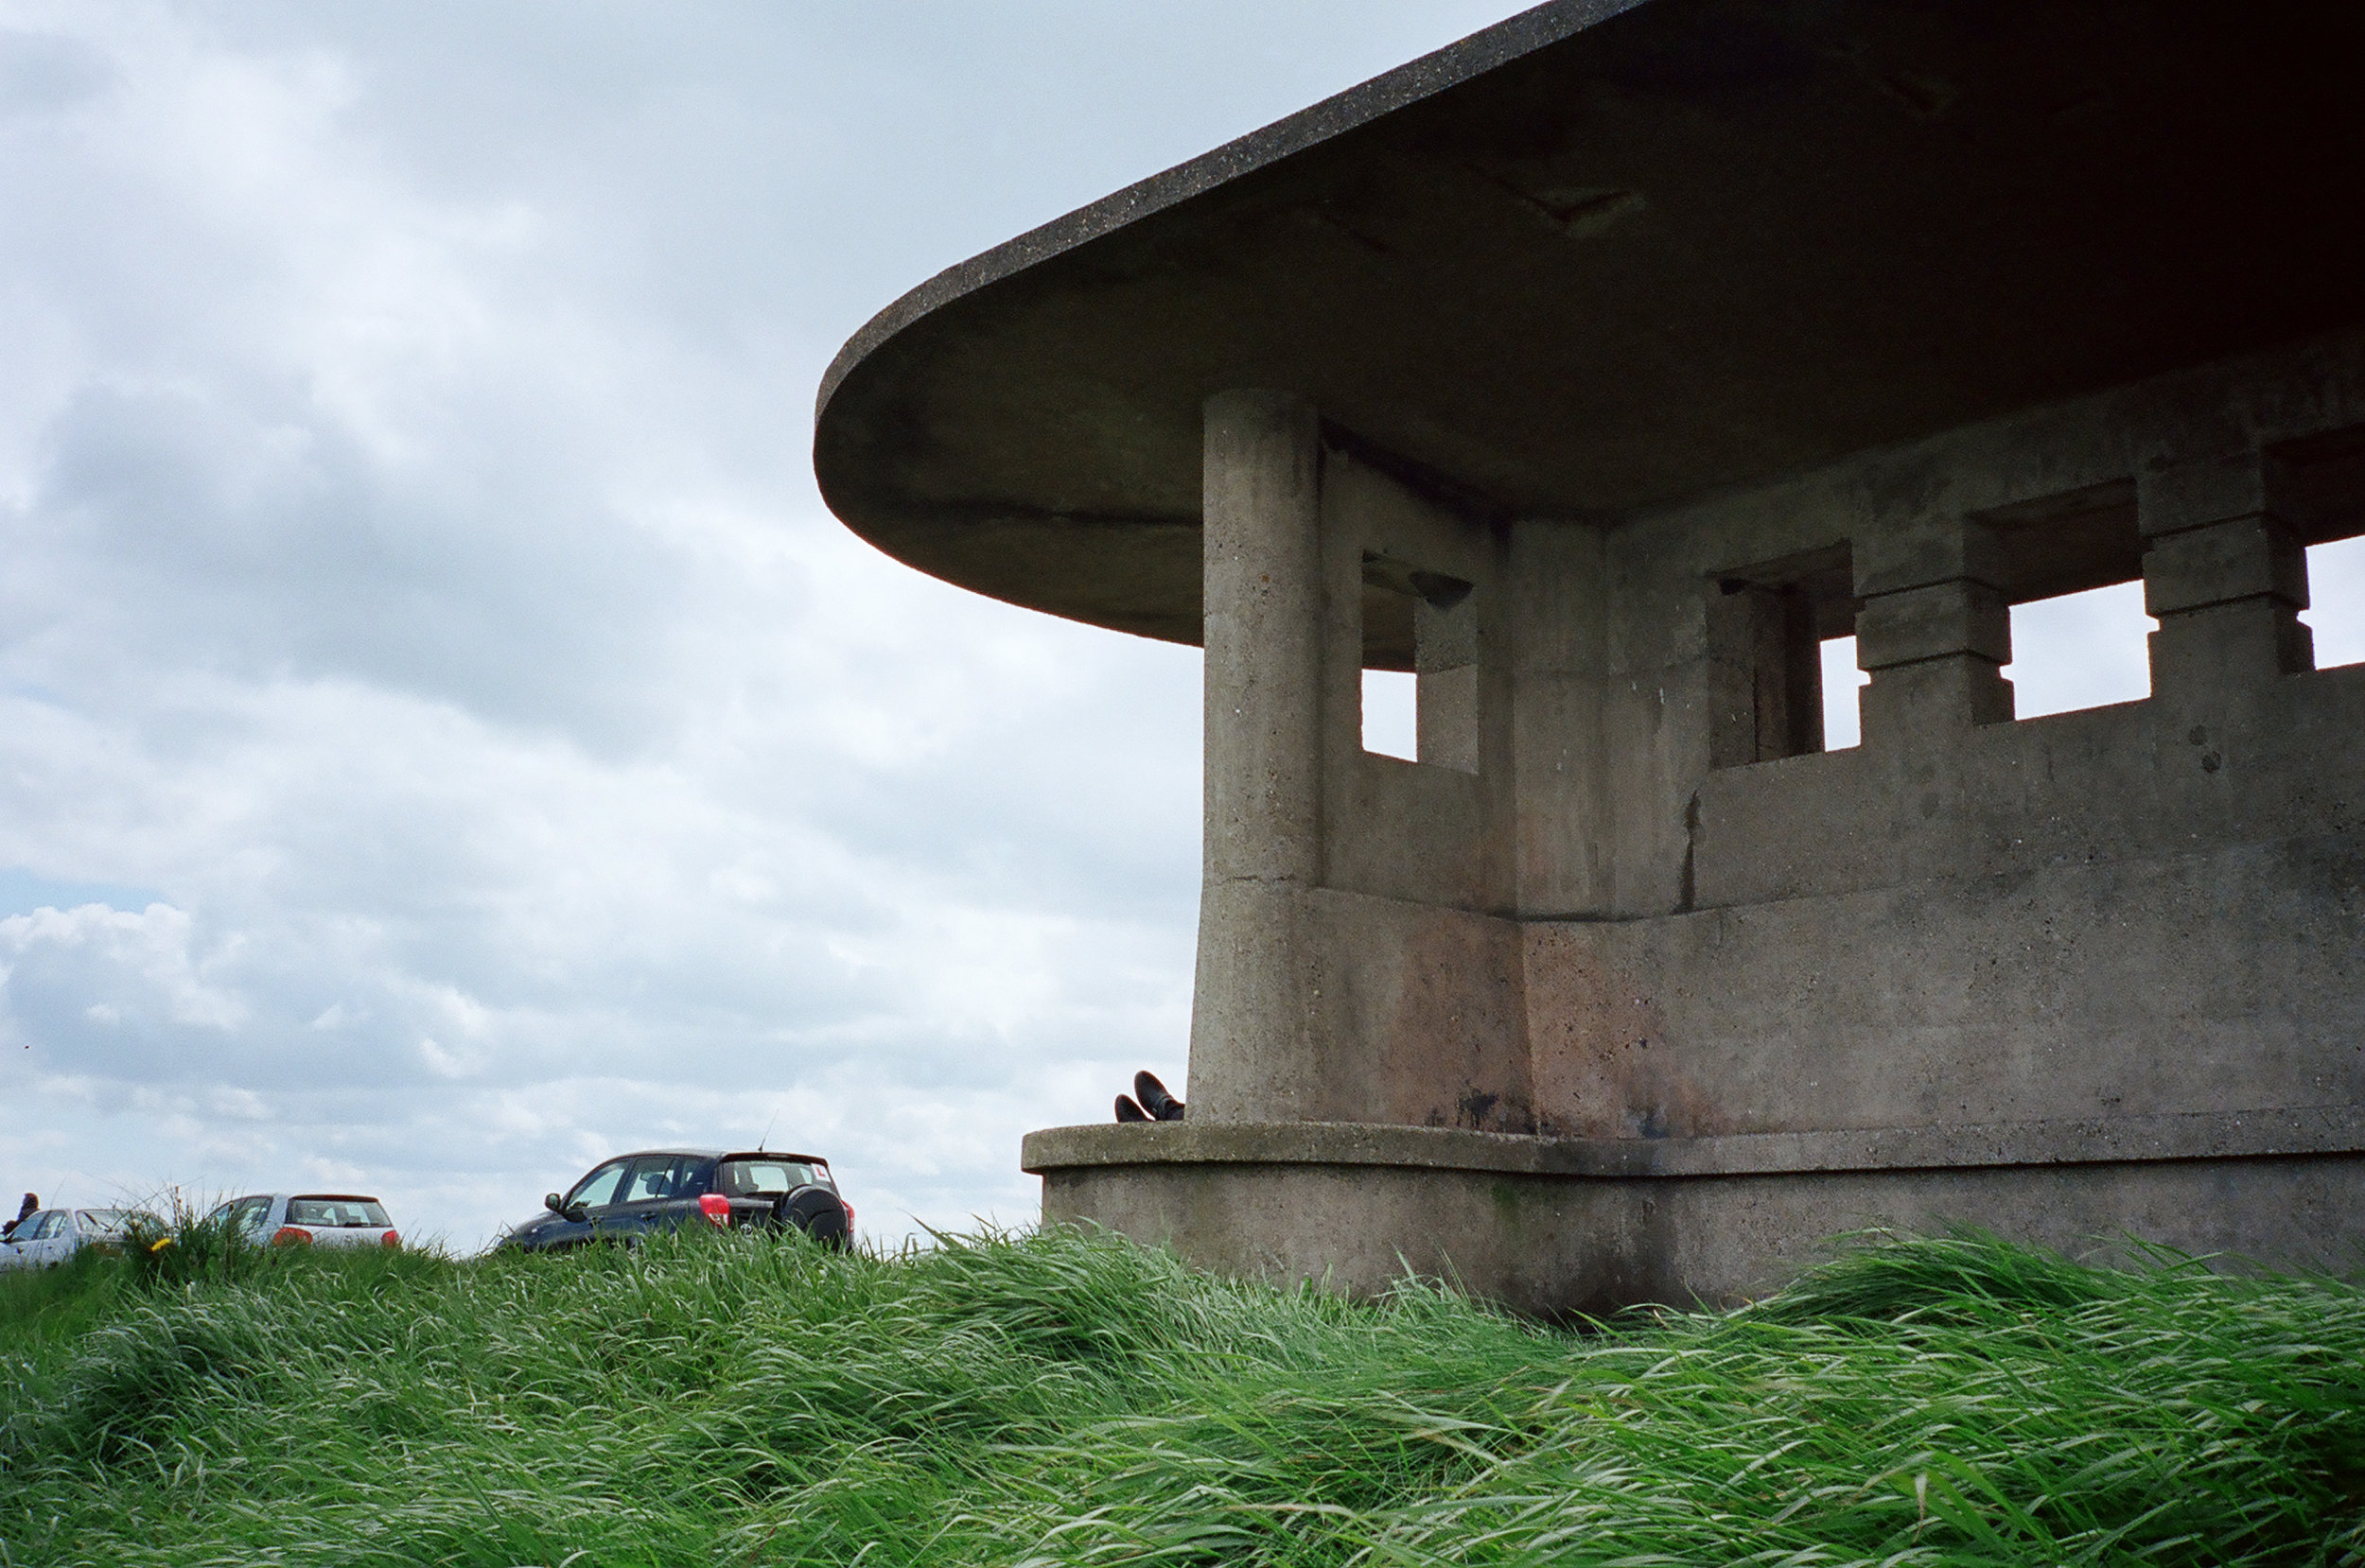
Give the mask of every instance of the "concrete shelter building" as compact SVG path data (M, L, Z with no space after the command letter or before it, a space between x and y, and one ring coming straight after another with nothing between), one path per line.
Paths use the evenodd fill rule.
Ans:
M1321 1275L1366 1290L1412 1266L1541 1311L1746 1295L1851 1227L1971 1222L2075 1251L2117 1233L2289 1263L2353 1264L2365 1231L2365 667L2314 669L2304 547L2365 531L2365 9L2185 0L1555 0L962 264L898 301L846 345L821 391L815 460L828 503L861 535L912 566L1019 605L1206 649L1205 872L1185 1122L1048 1129L1026 1140L1048 1217L1094 1219L1222 1269ZM2009 682L2011 605L2138 579L2156 622L2147 699L2019 721ZM1358 706L1365 669L1417 672L1418 760L1365 752ZM1860 746L1824 750L1821 645L1852 635L1865 671Z

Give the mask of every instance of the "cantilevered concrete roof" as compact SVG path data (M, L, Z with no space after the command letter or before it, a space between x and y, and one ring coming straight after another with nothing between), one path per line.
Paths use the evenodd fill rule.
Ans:
M1480 509L1594 519L2365 318L2365 7L2315 0L1555 0L1023 236L934 278L881 313L844 347L820 390L815 458L826 500L859 533L910 565L1004 600L1155 637L1199 640L1200 403L1218 389L1269 386L1310 395L1342 431Z

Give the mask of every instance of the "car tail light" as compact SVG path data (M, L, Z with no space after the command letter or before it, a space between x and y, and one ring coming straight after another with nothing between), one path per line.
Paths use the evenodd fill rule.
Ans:
M314 1239L309 1230L290 1226L283 1226L271 1237L271 1246L309 1245Z
M710 1223L718 1228L727 1228L730 1218L730 1206L728 1198L719 1193L709 1193L700 1196L698 1201L701 1213Z
M849 1234L852 1232L855 1221L855 1211L854 1207L841 1196L840 1201L845 1211L847 1228Z
M381 1241L382 1246L391 1248L398 1248L401 1244L400 1238L397 1230L390 1228L384 1232Z

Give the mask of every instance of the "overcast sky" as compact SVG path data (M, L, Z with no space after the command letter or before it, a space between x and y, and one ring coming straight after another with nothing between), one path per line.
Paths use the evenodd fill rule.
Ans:
M943 266L1519 9L1478 0L829 0L0 5L0 521L9 548L0 585L0 1179L61 1201L305 1185L379 1192L406 1230L474 1247L607 1152L655 1142L803 1144L832 1156L871 1234L1033 1216L1016 1141L1027 1127L1098 1118L1138 1065L1182 1076L1197 884L1199 655L991 604L888 563L825 514L809 471L810 409L822 368L867 316Z
M1027 1127L1097 1119L1138 1065L1182 1079L1197 886L1199 655L1003 607L908 572L850 537L819 506L807 458L814 387L838 344L876 309L947 264L1519 9L1484 0L733 0L0 4L0 1178L58 1201L317 1186L380 1193L406 1231L474 1248L606 1153L663 1141L803 1145L832 1156L870 1235L1033 1216L1016 1141ZM2140 684L2140 608L2064 618L2076 682L2108 669L2105 630Z

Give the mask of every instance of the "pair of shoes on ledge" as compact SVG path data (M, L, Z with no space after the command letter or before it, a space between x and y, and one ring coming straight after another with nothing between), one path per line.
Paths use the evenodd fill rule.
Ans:
M1144 1070L1134 1076L1134 1096L1118 1095L1115 1100L1115 1119L1119 1124L1182 1120L1185 1112L1184 1103L1173 1098L1160 1079Z

